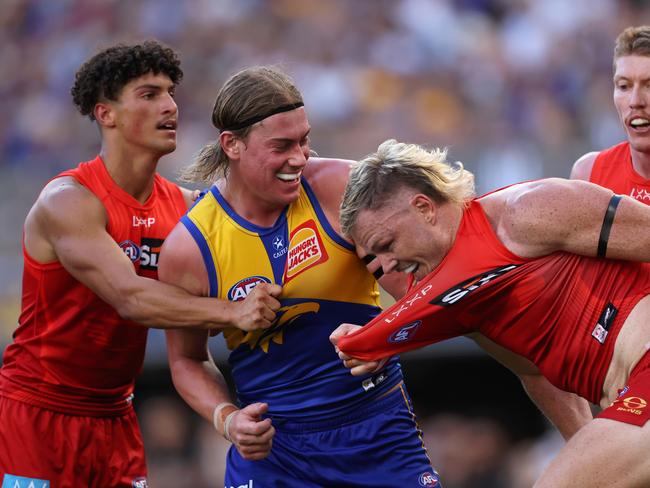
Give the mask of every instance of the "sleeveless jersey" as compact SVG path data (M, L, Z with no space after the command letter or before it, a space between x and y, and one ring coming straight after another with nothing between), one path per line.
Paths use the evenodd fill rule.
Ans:
M599 153L594 162L589 180L604 187L611 189L618 194L628 195L646 204L650 204L650 180L645 179L635 171L632 162L629 142L623 142Z
M271 328L246 333L236 328L224 329L224 336L230 352L229 359L239 400L244 405L256 402L268 402L269 414L275 417L325 418L336 415L367 398L374 398L401 380L401 369L397 361L392 361L386 369L374 377L353 377L342 364L329 340L329 334L343 322L365 323L380 312L377 283L356 255L354 247L338 235L328 222L308 183L303 180L299 199L286 207L274 225L268 229L252 224L234 212L215 185L193 207L182 220L201 250L208 273L211 296L234 301L244 299L254 286L262 282L282 284L281 307Z
M533 259L519 257L508 250L497 238L478 201L474 200L464 213L454 244L439 266L403 298L363 328L339 341L339 348L347 354L366 360L381 358L453 337L478 332L508 349L532 361L552 383L561 389L574 392L597 404L600 400L605 377L612 355L617 334L633 306L650 291L650 275L643 263L592 258L561 252Z
M29 256L23 245L24 260L22 305L18 328L4 354L4 363L0 371L0 392L5 396L41 407L66 413L92 416L117 415L129 410L135 376L141 371L146 344L147 328L121 318L114 309L68 273L59 261L41 264ZM77 168L60 173L57 177L70 176L96 195L105 208L108 219L106 230L130 258L139 275L157 279L158 255L164 239L187 209L179 187L156 174L151 195L143 205L114 183L100 157L92 161L81 163ZM94 258L101 261L102 255Z

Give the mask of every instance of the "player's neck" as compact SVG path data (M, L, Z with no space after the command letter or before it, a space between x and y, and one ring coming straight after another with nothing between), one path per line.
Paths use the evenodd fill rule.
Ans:
M284 209L284 207L260 200L259 196L252 193L242 186L227 183L227 180L221 179L216 184L224 198L235 212L241 217L249 222L261 227L272 227L276 222Z
M631 153L632 164L635 172L645 179L650 180L650 152L640 152L632 150Z
M158 161L158 157L154 157L149 154L136 154L123 151L112 150L103 146L100 154L108 172L111 177L117 185L143 204L151 194Z

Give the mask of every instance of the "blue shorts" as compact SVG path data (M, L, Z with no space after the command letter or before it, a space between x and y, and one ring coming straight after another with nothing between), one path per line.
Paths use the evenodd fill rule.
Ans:
M272 420L276 430L270 455L262 461L248 461L243 459L233 445L228 452L225 480L225 488L288 488L319 488L324 487L369 488L422 487L437 488L441 487L437 474L432 467L422 440L421 434L412 411L410 399L402 385L394 391L384 397L358 409L344 417L316 423L284 422Z

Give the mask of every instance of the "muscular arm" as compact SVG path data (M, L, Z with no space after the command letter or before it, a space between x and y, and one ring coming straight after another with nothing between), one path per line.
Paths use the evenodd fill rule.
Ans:
M593 418L589 404L586 400L574 394L561 390L550 383L530 361L498 345L481 334L476 333L467 335L499 362L517 374L529 397L553 424L563 436L567 440Z
M60 178L52 182L45 188L26 219L25 228L25 246L30 255L39 262L50 262L58 260L73 277L81 282L114 308L123 317L147 326L166 328L173 327L216 327L234 320L227 310L210 299L193 296L180 288L137 275L129 258L125 255L106 230L107 219L104 208L95 196L71 178Z
M613 192L595 184L583 181L554 178L513 186L501 192L497 192L486 198L486 212L500 239L510 250L519 255L527 257L542 256L557 251L564 251L587 256L596 256L603 220ZM606 256L610 258L637 261L650 261L650 207L623 195L615 215L609 236Z
M216 406L226 402L232 403L226 381L214 362L209 352L208 346L209 332L199 330L179 330L166 330L168 357L173 383L182 398L198 413L210 422L214 422L213 415ZM183 225L179 223L168 237L163 247L159 267L159 280L176 284L193 295L207 295L209 291L208 277L199 248ZM261 459L267 455L270 450L274 431L269 419L262 420L261 416L268 408L267 404L255 403L239 411L234 405L225 407L221 412L222 419L235 412L229 426L228 434L242 455L248 459ZM247 308L257 297L274 301L279 307L279 303L272 296L262 293L265 289L260 285L245 301L234 303L213 299L223 305L237 308L237 315L245 316ZM221 435L225 435L223 420L214 424Z

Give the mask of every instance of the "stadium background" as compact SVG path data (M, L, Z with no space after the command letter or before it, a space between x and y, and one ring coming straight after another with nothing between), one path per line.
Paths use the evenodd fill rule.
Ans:
M519 180L568 175L572 162L586 151L604 148L624 138L611 99L611 60L614 38L625 26L650 23L650 4L636 0L333 0L0 0L0 96L3 112L0 122L0 345L4 349L16 325L19 308L21 264L20 227L29 208L45 181L61 170L93 157L100 147L95 125L75 112L69 93L76 68L98 49L113 43L157 38L179 51L186 77L176 93L181 115L177 151L161 160L160 171L172 180L202 145L216 137L209 118L217 88L234 71L253 64L280 64L292 75L303 92L312 128L312 147L321 155L359 159L387 138L449 148L450 158L462 161L477 177L479 194ZM527 399L515 377L461 338L403 356L404 369L433 463L440 469L447 488L525 488L562 443ZM152 332L144 370L136 391L136 401L149 457L151 487L220 487L225 445L205 422L192 413L175 394L168 376L162 332ZM225 360L224 347L216 338L211 345L220 364Z

